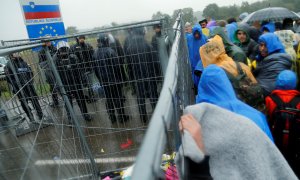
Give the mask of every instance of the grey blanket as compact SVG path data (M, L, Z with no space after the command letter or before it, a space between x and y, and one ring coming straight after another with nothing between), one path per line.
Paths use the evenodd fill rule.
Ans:
M262 130L257 127L252 121L244 117L210 104L204 103L195 105L185 108L185 114L190 113L198 120L202 127L202 133L204 141L206 155L210 156L209 162L211 175L214 179L247 180L275 180L297 179L297 178L280 152L265 134ZM183 156L187 156L196 162L202 162L204 155L197 146L188 131L185 130L183 136L182 141L183 141L176 158L177 168L181 175L183 175L182 166L183 168Z

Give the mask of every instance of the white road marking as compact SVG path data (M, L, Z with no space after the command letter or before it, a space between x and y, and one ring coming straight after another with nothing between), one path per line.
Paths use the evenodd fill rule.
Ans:
M35 165L41 166L50 165L68 165L85 164L90 163L90 160L88 159L59 159L57 160L39 160L35 162ZM135 157L118 157L114 158L97 158L96 157L95 162L100 164L113 163L122 163L133 162L135 161Z

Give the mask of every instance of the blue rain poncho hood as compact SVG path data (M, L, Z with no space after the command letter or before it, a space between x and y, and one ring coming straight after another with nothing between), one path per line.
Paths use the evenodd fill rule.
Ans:
M195 25L192 30L192 34L189 34L187 37L189 53L190 57L190 61L191 65L193 68L196 67L197 64L200 59L199 48L207 42L207 37L204 35L203 35L201 27L199 25ZM200 38L195 40L194 35L197 31L200 35Z
M262 32L266 29L268 32L273 33L275 32L275 23L274 22L270 22L266 24L261 27L261 30Z
M296 75L293 71L289 70L285 70L281 72L278 76L276 80L276 89L281 90L294 90L296 87L297 83L297 79Z
M234 37L235 33L238 28L238 26L236 22L232 22L234 23L228 24L226 26L227 35L231 42L234 42Z
M233 88L224 70L216 65L208 65L204 70L202 74L198 88L198 93L196 103L206 102L209 103L214 104L218 106L246 117L253 121L255 123L268 135L271 140L273 140L270 130L267 123L265 115L255 109L244 103L237 98Z
M258 43L265 43L266 46L268 50L268 56L274 53L285 53L284 47L280 40L279 40L278 36L272 33L268 33L261 35L259 38ZM264 58L260 56L259 54L257 59L260 60Z

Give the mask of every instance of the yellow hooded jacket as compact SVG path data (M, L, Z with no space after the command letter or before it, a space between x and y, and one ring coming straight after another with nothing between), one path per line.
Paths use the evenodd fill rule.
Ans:
M231 57L230 57L226 54L224 45L222 39L218 34L207 43L200 48L200 54L204 68L211 64L215 64L221 67L229 73L233 75L234 76L238 76L238 72L236 64ZM243 63L239 62L243 70L251 81L253 83L257 83L256 79L255 78L251 72L249 67Z

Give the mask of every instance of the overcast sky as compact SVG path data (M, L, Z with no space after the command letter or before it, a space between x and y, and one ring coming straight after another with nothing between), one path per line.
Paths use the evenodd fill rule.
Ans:
M224 0L60 0L60 6L63 19L66 27L71 26L75 26L81 29L85 29L97 27L108 24L112 22L123 23L134 21L145 20L151 19L152 15L158 11L159 11L172 15L173 10L188 7L192 7L196 11L202 11L205 7L207 5L211 3L217 3L219 6L235 4L240 5L243 0L232 0L228 1ZM19 0L0 0L0 40L6 40L28 38L21 11ZM258 0L248 0L249 4ZM232 4L228 4L229 1Z

